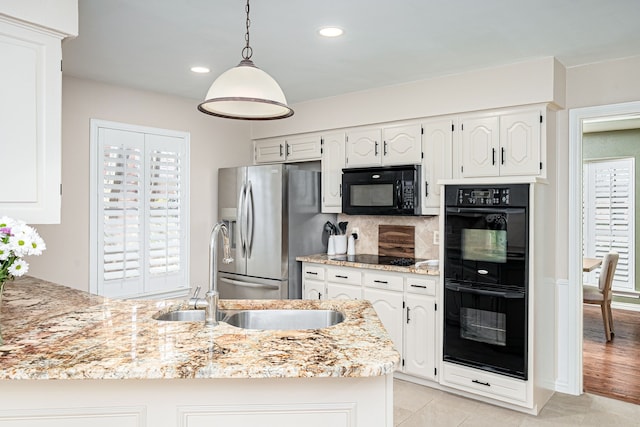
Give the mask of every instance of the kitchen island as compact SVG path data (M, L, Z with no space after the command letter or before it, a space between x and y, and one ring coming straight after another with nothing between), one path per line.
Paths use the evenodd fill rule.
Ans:
M183 308L175 301L127 301L111 300L32 278L23 278L7 284L0 312L0 330L4 339L0 354L0 426L168 426L232 425L237 426L271 425L286 426L393 426L392 374L399 361L399 356L371 305L363 301L263 301L221 300L221 310L256 309L334 309L344 314L346 320L334 326L315 330L265 331L242 329L224 323L209 329L201 322L171 322L154 320L153 316L159 312Z

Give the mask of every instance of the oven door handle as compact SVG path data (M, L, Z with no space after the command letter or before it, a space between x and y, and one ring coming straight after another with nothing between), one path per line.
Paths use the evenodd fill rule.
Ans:
M525 292L512 291L508 291L490 290L482 288L475 288L464 286L454 283L446 283L445 288L455 292L461 292L479 295L495 297L507 298L511 299L524 298Z

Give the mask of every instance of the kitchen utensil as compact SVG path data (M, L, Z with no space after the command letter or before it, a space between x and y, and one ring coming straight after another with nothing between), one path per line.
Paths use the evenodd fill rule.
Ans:
M348 222L346 221L342 222L340 222L339 221L338 226L341 232L341 234L346 235L346 233Z
M324 230L328 232L330 234L328 235L333 235L337 234L336 227L334 224L329 221L327 221L324 226Z

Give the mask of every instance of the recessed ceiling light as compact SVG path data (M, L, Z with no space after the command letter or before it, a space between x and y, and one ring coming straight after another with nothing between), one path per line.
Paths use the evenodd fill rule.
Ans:
M326 27L319 29L318 33L322 36L327 37L336 37L341 36L344 32L341 28L335 27Z
M206 67L199 66L198 66L191 67L190 71L197 73L209 73L210 71L210 69Z

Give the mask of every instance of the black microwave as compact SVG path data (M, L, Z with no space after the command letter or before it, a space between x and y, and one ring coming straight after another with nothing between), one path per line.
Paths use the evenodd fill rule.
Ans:
M343 169L342 182L342 213L354 215L420 215L420 165L407 165L403 166Z

